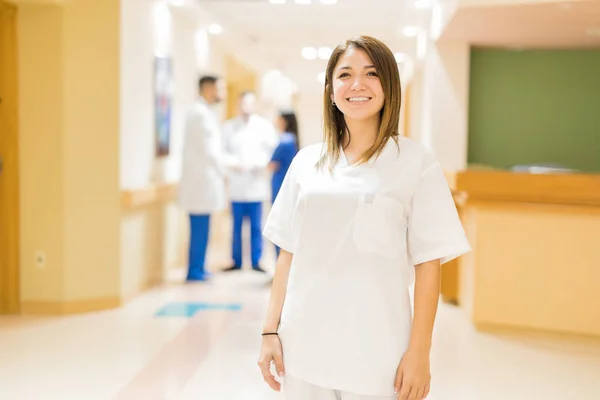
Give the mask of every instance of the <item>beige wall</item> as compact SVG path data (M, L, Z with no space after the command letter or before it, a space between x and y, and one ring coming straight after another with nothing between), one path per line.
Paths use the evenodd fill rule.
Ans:
M194 20L182 12L168 16L167 29L156 29L156 2L149 0L127 1L81 0L62 4L20 4L19 20L21 157L22 182L21 205L22 226L21 267L22 302L26 303L25 312L62 312L61 303L86 301L88 306L114 304L130 298L152 284L162 281L168 267L185 265L186 220L172 199L133 210L121 210L120 190L143 188L158 182L178 181L184 113L195 100L198 74L195 53L196 26ZM171 156L160 160L154 157L153 91L153 55L158 52L171 56L174 62L174 93ZM46 263L40 269L33 258L39 251L46 255ZM162 11L170 11L163 2Z
M422 117L421 115L424 111L423 101L424 89L424 69L421 67L415 69L411 79L409 96L410 108L407 113L408 121L408 135L415 140L421 140L422 132Z
M20 219L21 225L20 280L22 301L58 301L64 297L64 272L66 268L64 261L65 238L63 234L66 215L64 185L64 126L63 29L64 14L62 8L54 6L21 6L19 10L18 30L19 58L19 92L20 188ZM44 251L46 255L46 265L44 269L36 269L34 257L36 251Z
M411 99L411 109L409 113L409 129L413 138L421 141L433 149L443 168L448 171L458 171L464 169L467 163L468 123L468 104L470 60L470 49L468 44L464 42L446 42L432 44L426 57L415 72L410 93Z
M86 0L71 2L65 5L64 36L65 106L66 114L64 136L65 158L64 162L65 202L66 217L65 230L66 300L77 300L85 298L113 298L118 296L119 268L119 257L118 222L120 215L120 202L118 181L119 173L119 18L120 0Z
M121 4L121 82L120 189L127 191L143 190L148 187L178 182L180 174L185 114L197 99L197 81L201 73L209 72L224 75L222 56L223 52L199 26L202 15L199 9L182 9L151 0L131 0ZM188 220L178 207L172 192L167 198L161 197L143 207L123 208L120 219L121 249L120 292L123 299L129 299L148 287L164 281L172 269L185 267L187 263ZM171 57L173 70L173 93L171 135L171 155L160 159L155 156L153 85L153 59L155 55Z
M118 237L119 205L118 170L119 102L118 98L119 64L118 42L119 32L119 2L115 0L87 0L70 2L61 6L32 4L21 4L19 11L19 60L21 204L21 287L25 312L44 303L114 299L118 297L119 242ZM46 264L39 268L34 261L35 253L42 251L46 256Z
M120 89L120 105L121 109L120 130L120 187L124 189L144 187L152 180L154 161L153 121L152 110L153 105L152 72L153 43L152 12L150 0L130 0L122 3L121 8L121 28L120 53L121 60Z
M300 133L299 136L300 144L302 147L313 144L323 142L323 119L322 115L323 105L323 94L317 90L313 92L303 92L298 94L296 103L299 129Z
M432 146L442 166L448 171L457 171L466 168L467 162L468 128L468 102L470 74L470 46L464 42L448 42L446 43L439 43L432 48L431 56L433 64L433 80L432 84L433 94L431 123L432 135Z
M128 211L123 211L121 219L121 241L122 245L121 260L121 297L126 300L131 298L145 289L162 282L169 262L180 264L183 260L170 260L167 244L170 238L176 238L180 237L176 232L173 236L173 226L177 227L178 223L173 223L173 219L177 220L178 212L175 206L156 203L139 209Z

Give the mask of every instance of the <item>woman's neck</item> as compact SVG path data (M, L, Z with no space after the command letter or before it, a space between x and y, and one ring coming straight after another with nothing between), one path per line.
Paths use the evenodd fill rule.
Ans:
M349 153L360 154L372 147L375 142L379 130L380 122L379 116L374 117L366 120L354 120L346 119L346 123L348 130L345 136L343 146L345 152Z

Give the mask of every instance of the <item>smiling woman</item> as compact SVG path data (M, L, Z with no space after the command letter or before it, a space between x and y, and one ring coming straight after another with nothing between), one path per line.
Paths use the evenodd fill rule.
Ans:
M401 104L401 87L397 64L391 50L376 39L369 37L362 37L349 41L343 46L337 46L329 61L326 72L324 107L324 128L327 141L327 153L321 160L322 165L335 163L339 157L341 148L348 155L356 143L352 143L352 133L366 130L375 132L377 136L365 139L374 143L366 151L358 153L351 163L357 162L361 163L380 153L389 137L397 141L399 119Z
M362 400L380 399L421 400L428 396L430 381L429 354L439 294L440 278L439 266L469 250L447 182L432 152L419 143L398 135L401 98L399 71L393 53L383 42L371 37L362 36L348 41L334 50L327 66L324 97L324 125L325 143L305 147L294 157L265 225L264 236L281 249L274 277L259 363L265 381L276 391L282 387L269 370L273 362L279 375L288 374L283 386L287 400L323 399ZM415 282L414 314L407 288Z

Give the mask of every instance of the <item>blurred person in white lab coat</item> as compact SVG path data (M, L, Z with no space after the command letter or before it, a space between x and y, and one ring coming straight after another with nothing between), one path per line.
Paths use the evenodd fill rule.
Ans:
M224 271L231 271L240 270L243 262L242 246L242 228L244 219L250 219L251 243L251 259L253 271L265 272L260 264L263 250L262 235L262 206L264 201L268 199L270 192L269 172L267 168L274 150L278 143L278 136L272 124L266 119L255 113L256 101L256 95L252 92L244 92L240 97L240 115L226 122L223 129L224 152L227 160L228 174L229 194L232 204L233 227L232 250L233 265Z
M226 204L224 173L221 163L222 159L222 148L220 124L216 113L213 108L222 98L222 87L220 79L214 76L202 76L199 81L199 97L195 103L188 112L185 120L182 171L179 194L179 205L189 214L190 224L189 255L187 281L205 281L211 276L205 268L206 253L209 239L210 215L224 208Z

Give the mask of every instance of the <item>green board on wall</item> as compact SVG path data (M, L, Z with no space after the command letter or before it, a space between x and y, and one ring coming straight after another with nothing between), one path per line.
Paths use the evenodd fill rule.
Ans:
M551 163L586 172L600 172L600 49L588 50L534 50L520 51L475 48L471 49L468 158L469 164L481 164L492 167L505 169L518 165L538 163Z

